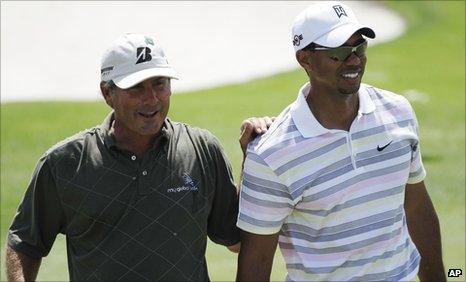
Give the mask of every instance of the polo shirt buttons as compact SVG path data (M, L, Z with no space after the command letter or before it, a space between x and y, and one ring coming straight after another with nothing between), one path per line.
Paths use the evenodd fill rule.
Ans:
M131 160L135 161L136 160L136 156L134 154L132 157L131 155Z
M142 175L146 176L148 174L146 170L145 169L142 173Z

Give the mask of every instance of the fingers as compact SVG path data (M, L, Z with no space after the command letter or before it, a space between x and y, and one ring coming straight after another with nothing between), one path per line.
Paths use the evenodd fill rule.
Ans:
M267 131L273 122L276 118L277 117L270 117L267 116L258 118L254 117L249 119L253 125L254 129L257 134L262 134L266 132L268 132Z
M245 119L247 120L244 120L241 126L241 131L239 140L241 148L243 152L244 155L248 144L251 140L251 139L257 135L257 133L255 133L255 124L249 119Z
M244 153L246 149L248 144L248 143L254 139L257 135L264 134L268 129L271 125L275 119L275 117L270 117L266 116L261 118L253 117L244 120L241 125L240 130L240 135L239 142Z
M243 121L240 129L240 133L241 137L242 137L246 135L250 135L254 130L254 124L248 119Z
M263 118L266 124L266 128L268 129L271 125L275 119L275 117L269 117L267 116Z
M257 134L262 134L266 132L276 118L277 117L270 117L267 116L263 117L259 117L261 118L253 117L249 118L243 121L243 122L240 129L242 135L245 129L252 130Z

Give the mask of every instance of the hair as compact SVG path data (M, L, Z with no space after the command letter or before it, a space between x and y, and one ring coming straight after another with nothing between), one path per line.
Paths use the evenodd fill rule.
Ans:
M111 80L107 81L101 81L101 84L99 85L103 85L103 88L102 87L101 92L102 96L106 96L104 94L104 88L108 89L110 93L113 93L114 90L118 88L114 82L112 81L114 80Z
M108 80L110 81L105 82L105 87L107 87L111 90L115 89L117 87L115 83L114 84L113 80Z

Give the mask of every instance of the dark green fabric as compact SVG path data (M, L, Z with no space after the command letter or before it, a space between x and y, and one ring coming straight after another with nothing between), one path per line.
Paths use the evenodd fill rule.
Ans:
M70 280L209 280L205 258L207 235L214 242L225 245L232 245L240 241L238 231L235 225L238 208L238 200L229 163L217 139L206 130L166 120L161 134L157 137L151 150L140 159L129 152L120 151L115 145L114 137L108 133L111 122L111 114L101 126L80 133L54 146L39 161L27 191L10 228L8 242L13 249L36 258L47 255L58 233L66 234Z

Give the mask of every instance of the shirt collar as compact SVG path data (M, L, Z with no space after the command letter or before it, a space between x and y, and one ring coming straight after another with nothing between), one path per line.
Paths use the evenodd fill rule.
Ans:
M369 86L365 84L361 84L360 87L358 94L359 100L359 108L358 113L361 114L367 114L371 113L375 111L376 107L370 95L368 90Z
M304 138L308 138L318 136L330 132L330 130L322 126L317 120L310 109L307 103L306 98L308 94L311 87L310 83L308 82L302 86L299 91L297 100L291 105L291 116L297 128L300 132ZM375 110L375 105L370 96L367 89L367 85L361 84L360 88L358 92L359 102L359 107L358 114L369 114Z
M110 132L111 127L114 120L114 110L108 114L100 126L99 126L101 134L103 138L104 144L109 148L116 148L116 140L114 134ZM161 134L154 140L152 150L159 146L158 145L162 144L161 140L162 141L168 140L173 131L171 124L171 122L167 117L162 125Z

